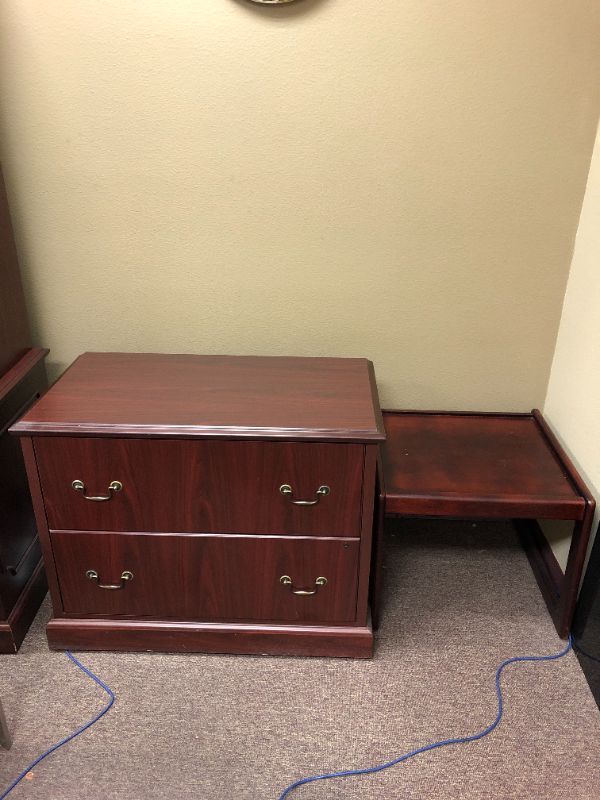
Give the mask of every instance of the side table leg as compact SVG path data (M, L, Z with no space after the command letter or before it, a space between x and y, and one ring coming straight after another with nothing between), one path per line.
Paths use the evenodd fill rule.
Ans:
M566 638L569 633L574 613L583 567L585 560L594 514L594 503L587 502L583 520L575 522L570 549L555 620L555 624L560 638Z

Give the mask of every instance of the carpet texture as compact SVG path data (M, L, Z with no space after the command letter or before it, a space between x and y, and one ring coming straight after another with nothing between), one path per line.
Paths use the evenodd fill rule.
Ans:
M373 765L435 740L477 732L492 721L496 712L494 673L498 662L511 655L555 653L562 649L512 526L506 523L402 521L389 531L385 561L386 590L382 624L373 661L235 656L89 653L76 654L114 690L118 698L112 710L94 727L43 762L11 793L11 800L87 800L179 798L205 800L277 800L285 785L307 774ZM291 795L292 800L413 800L489 800L508 797L523 800L589 800L600 797L600 715L573 653L557 662L513 665L504 674L505 718L494 734L474 744L458 745L427 753L375 776L342 779L303 786ZM61 653L48 652L43 632L50 607L46 601L18 656L0 656L0 694L14 739L12 751L0 751L0 790L40 752L93 715L105 700L102 692Z

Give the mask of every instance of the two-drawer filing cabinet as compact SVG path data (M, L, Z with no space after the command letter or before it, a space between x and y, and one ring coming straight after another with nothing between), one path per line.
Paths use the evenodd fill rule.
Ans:
M12 429L22 440L53 603L53 616L46 632L53 648L189 651L349 656L370 657L373 641L369 612L378 444L385 438L371 362L363 359L211 356L108 353L86 353L77 360L47 393Z

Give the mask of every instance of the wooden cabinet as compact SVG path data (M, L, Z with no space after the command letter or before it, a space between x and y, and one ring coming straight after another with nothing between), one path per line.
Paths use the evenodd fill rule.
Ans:
M48 393L11 430L21 435L40 526L55 613L47 628L50 646L96 649L154 649L369 657L373 640L369 612L377 444L384 438L372 367L365 359L187 356L91 353L82 355Z
M8 435L8 428L40 395L46 387L46 378L43 361L47 351L31 347L29 330L14 240L2 176L0 171L0 653L13 653L17 651L46 591L45 579L34 515L21 452L18 442Z

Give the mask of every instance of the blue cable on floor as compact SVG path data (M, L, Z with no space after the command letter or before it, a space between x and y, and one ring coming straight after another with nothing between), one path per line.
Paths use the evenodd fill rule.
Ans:
M89 721L61 740L48 749L34 760L11 784L0 796L0 800L4 800L8 795L25 777L31 770L43 760L58 749L82 733L90 727L109 711L115 701L115 696L113 692L105 683L86 667L70 652L66 650L66 654L73 663L87 675L108 694L110 699L105 707Z
M572 648L572 638L570 634L568 643L564 650L556 654L537 656L519 656L510 658L502 662L496 670L496 691L498 703L498 711L495 719L490 725L480 732L469 736L446 739L432 743L408 752L393 760L371 767L329 773L303 778L289 785L279 796L279 800L284 800L295 789L303 785L319 781L352 776L372 774L385 770L422 753L449 745L468 743L481 739L491 733L499 724L503 716L504 704L500 681L502 673L507 666L516 662L539 661L551 661L559 659L566 655Z
M495 681L498 704L498 710L495 720L482 731L469 736L446 739L432 743L411 751L391 761L371 767L324 774L303 778L289 785L279 796L279 800L284 800L295 789L303 785L324 780L377 773L407 760L419 754L449 745L473 742L490 734L499 724L503 717L504 703L500 680L502 673L507 666L515 662L553 661L564 657L572 648L572 638L570 634L568 644L561 652L551 655L512 657L502 662L497 669ZM111 689L67 650L66 655L87 675L109 695L109 702L96 716L51 747L33 761L0 796L0 800L4 800L8 795L33 768L48 756L86 730L108 712L115 700L115 696Z

